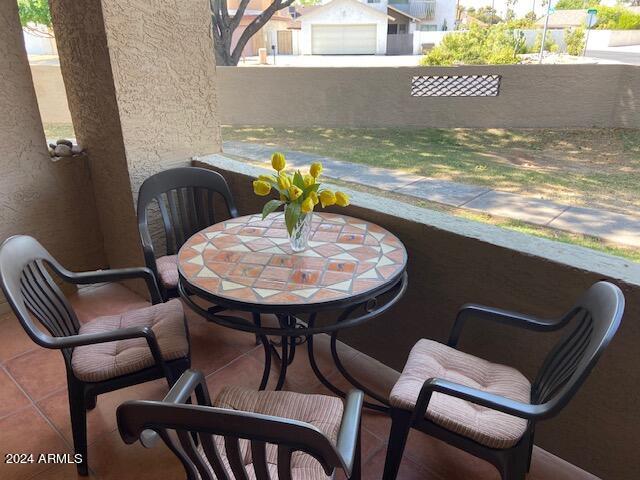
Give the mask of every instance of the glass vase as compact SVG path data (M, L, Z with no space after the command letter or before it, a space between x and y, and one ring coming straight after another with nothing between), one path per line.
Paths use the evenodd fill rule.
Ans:
M299 252L304 251L307 247L309 238L311 231L313 212L305 214L301 213L289 236L291 249L295 252Z

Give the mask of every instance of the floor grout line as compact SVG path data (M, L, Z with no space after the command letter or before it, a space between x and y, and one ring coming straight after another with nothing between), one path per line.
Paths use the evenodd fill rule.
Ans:
M237 361L246 356L250 356L251 353L256 350L262 348L261 346L256 346L254 347L253 347L249 350L243 353L231 360L229 362L215 370L206 375L205 374L205 379L217 373L226 368Z

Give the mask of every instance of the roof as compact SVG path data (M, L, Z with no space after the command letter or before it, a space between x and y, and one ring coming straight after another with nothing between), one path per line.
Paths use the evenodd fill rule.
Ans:
M300 15L302 15L307 14L317 9L323 5L297 5L295 6L296 12Z
M583 9L578 10L557 10L549 15L548 28L557 29L582 26L586 25L587 11ZM536 26L544 27L546 14L536 21Z
M422 20L409 14L398 9L388 4L387 8L388 14L395 20L397 20L396 15L399 15L406 18L411 21L419 22L423 21Z
M372 15L388 17L387 13L367 5L357 0L333 0L325 4L314 6L317 7L310 11L306 10L304 14L299 18L303 22L313 18L315 16L324 11L339 7L342 4L347 4L363 10Z

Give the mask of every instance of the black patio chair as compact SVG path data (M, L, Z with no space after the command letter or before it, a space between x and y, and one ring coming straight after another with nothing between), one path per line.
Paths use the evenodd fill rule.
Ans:
M409 431L413 427L494 464L504 480L523 480L530 467L536 421L551 418L562 410L578 390L617 331L624 311L624 297L619 287L603 281L593 285L560 320L548 320L478 305L466 305L458 313L447 346L428 340L420 340L413 348L403 372L390 395L392 425L383 478L389 480L396 478ZM533 385L516 369L483 360L456 350L463 325L470 319L486 320L542 332L549 332L567 328L566 332L545 359Z
M348 479L360 479L360 420L364 393L356 390L351 391L344 402L340 398L321 395L309 395L283 391L255 391L234 387L225 387L212 405L204 377L200 372L188 370L177 382L163 401L128 401L118 407L117 414L119 431L125 443L130 444L140 439L144 447L151 448L160 437L182 463L188 480L245 480L249 478L260 480L300 480L332 478L336 469L342 469Z
M27 236L15 236L6 240L0 248L0 285L14 313L31 339L40 346L61 351L66 365L70 412L75 453L82 455L82 461L76 466L80 475L88 475L86 411L95 408L98 395L104 393L164 377L171 386L190 365L190 349L188 331L181 302L177 299L163 304L153 275L148 268L134 268L76 273L66 270L34 238ZM62 280L74 284L87 284L143 278L148 287L154 305L120 314L99 317L81 325L72 307L49 271ZM33 319L38 321L44 330L37 326Z
M186 240L199 231L215 223L217 219L215 204L215 194L219 194L223 199L230 217L238 217L238 212L229 188L223 176L214 171L196 167L182 167L162 171L146 179L141 186L138 197L137 210L138 226L141 238L146 266L154 273L160 286L162 297L166 299L178 296L177 289L178 278L177 253ZM153 204L157 207L162 220L164 235L164 248L159 245L154 246L149 225L149 214Z

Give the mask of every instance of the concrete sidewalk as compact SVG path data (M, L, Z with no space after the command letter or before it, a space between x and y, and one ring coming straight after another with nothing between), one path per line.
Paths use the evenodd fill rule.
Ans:
M306 168L313 162L322 162L324 167L323 175L328 177L443 204L557 229L565 231L598 237L610 243L631 247L640 248L640 217L629 216L598 209L564 205L548 200L534 198L506 192L497 191L486 187L462 184L455 182L407 174L400 171L341 161L328 157L246 142L224 141L223 148L225 153L259 162L268 162L271 154L276 150L284 153L289 164L296 168Z

